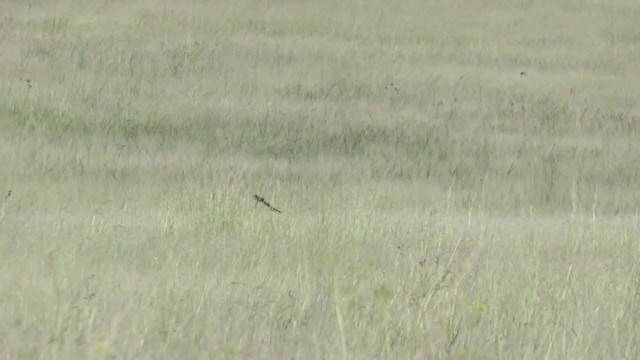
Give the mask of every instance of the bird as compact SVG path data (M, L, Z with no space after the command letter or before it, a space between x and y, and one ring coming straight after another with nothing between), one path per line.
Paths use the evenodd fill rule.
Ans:
M253 197L256 201L256 207L258 203L262 203L264 205L272 211L280 213L282 213L284 212L274 207L264 199L265 198L258 195L253 195Z

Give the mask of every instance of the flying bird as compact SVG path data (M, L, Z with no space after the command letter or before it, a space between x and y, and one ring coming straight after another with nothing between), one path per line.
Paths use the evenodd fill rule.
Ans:
M274 207L270 204L262 197L258 195L253 195L253 197L256 201L256 207L258 203L262 203L264 205L272 211L280 213L284 213L282 211Z

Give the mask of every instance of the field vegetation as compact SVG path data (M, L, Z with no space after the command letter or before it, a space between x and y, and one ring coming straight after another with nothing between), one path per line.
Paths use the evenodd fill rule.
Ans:
M303 0L173 1L3 0L0 5L0 358L5 359L610 359L640 359L640 25L640 4L634 0L336 1ZM253 200L255 193L285 213L275 213Z

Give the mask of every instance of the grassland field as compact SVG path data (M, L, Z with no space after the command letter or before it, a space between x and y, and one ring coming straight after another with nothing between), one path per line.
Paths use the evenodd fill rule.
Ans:
M451 360L640 359L640 3L634 0L396 0L240 0L236 1L0 0L0 359L446 359ZM285 213L277 214L253 200L256 193Z

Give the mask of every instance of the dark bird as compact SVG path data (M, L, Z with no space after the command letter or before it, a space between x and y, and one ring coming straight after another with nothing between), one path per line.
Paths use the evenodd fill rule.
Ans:
M282 211L274 207L270 204L262 197L258 195L253 195L253 197L256 201L256 207L258 203L261 203L267 207L272 211L280 213L284 213Z

